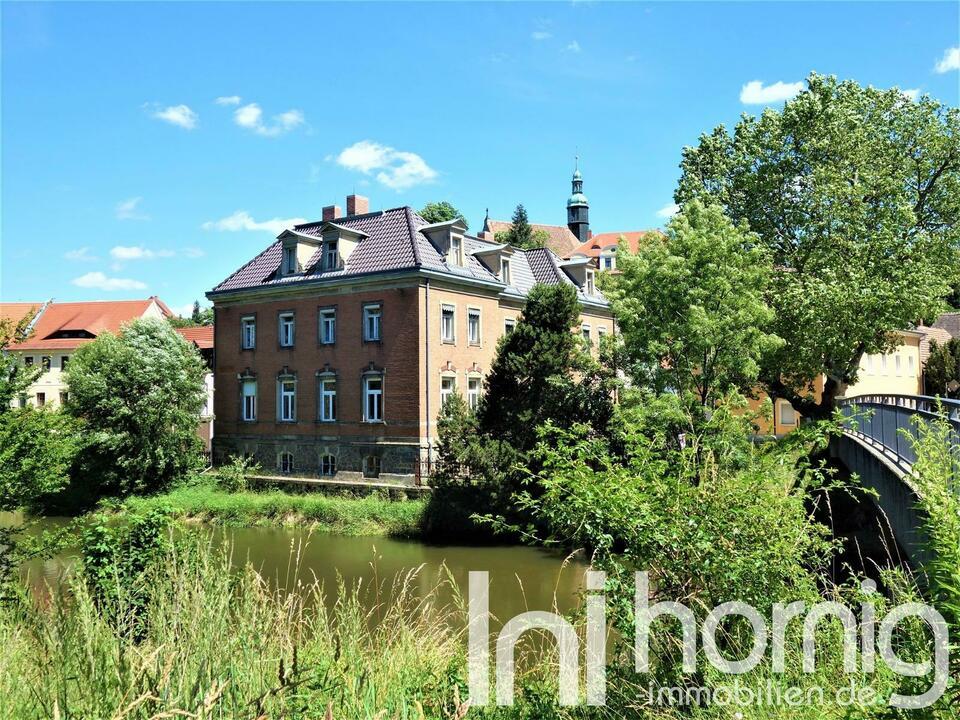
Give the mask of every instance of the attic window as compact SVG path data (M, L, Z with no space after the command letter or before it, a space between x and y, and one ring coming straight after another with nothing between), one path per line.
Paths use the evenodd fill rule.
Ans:
M324 245L323 264L323 269L328 270L333 270L339 268L339 260L338 243L337 238L332 238L325 241Z
M286 275L298 272L297 249L295 245L283 247L282 273Z
M586 279L585 283L586 289L586 294L591 295L595 295L595 282L594 271L590 270L586 270Z
M450 256L452 263L458 266L462 266L464 263L463 250L463 238L454 234L451 238L451 243Z
M510 286L511 282L510 260L504 256L501 260L501 265L500 278L503 283Z

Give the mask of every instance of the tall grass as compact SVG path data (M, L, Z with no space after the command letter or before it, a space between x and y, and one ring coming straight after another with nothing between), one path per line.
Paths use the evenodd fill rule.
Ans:
M130 497L119 507L140 514L161 506L170 508L178 516L203 522L248 526L266 524L306 524L318 531L349 535L385 535L397 537L418 537L426 501L416 500L393 501L376 494L362 497L325 495L317 492L293 493L276 490L227 492L208 481L176 488L167 493L146 497Z
M27 720L37 718L139 720L166 718L321 718L385 718L456 717L463 663L458 607L438 607L435 592L420 593L417 570L396 578L388 587L361 585L324 588L315 580L303 579L288 593L273 588L250 567L239 573L231 571L229 552L197 537L170 550L168 557L141 578L149 599L137 623L132 622L128 597L122 594L111 609L98 606L88 591L82 572L46 605L27 602L0 610L0 694L3 717ZM337 599L328 604L326 592Z

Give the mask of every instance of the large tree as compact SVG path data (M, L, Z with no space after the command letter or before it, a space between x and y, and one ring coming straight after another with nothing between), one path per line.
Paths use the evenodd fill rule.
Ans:
M819 419L829 414L843 386L855 383L862 354L889 351L897 342L895 331L936 314L948 292L957 249L960 212L960 112L925 96L914 102L896 88L886 91L812 74L807 88L778 111L768 109L759 117L744 116L731 134L722 126L701 137L697 146L684 148L681 179L675 198L682 206L697 198L720 204L735 223L745 222L769 251L775 270L768 298L776 313L772 331L786 342L763 358L760 380L772 394L789 400L802 414ZM814 386L820 376L826 377L819 398Z
M419 215L430 223L434 223L443 222L460 218L466 227L468 221L457 208L447 201L429 202L419 211Z
M708 410L731 390L748 391L756 385L760 358L783 344L778 337L766 331L774 316L764 297L772 274L768 251L758 244L756 236L733 224L716 205L707 207L694 199L670 223L662 241L645 244L635 256L624 246L618 252L618 274L606 277L604 289L618 318L624 354L636 382L658 393L674 392L685 400Z
M930 353L924 367L925 392L929 395L934 395L954 399L960 399L960 338L953 338L942 345L938 345L935 341L931 342Z
M68 411L86 423L87 430L72 480L95 495L120 495L162 489L196 465L200 444L196 431L199 413L203 404L205 367L199 353L166 323L154 320L138 320L124 327L118 335L105 333L75 352L67 371L70 394Z

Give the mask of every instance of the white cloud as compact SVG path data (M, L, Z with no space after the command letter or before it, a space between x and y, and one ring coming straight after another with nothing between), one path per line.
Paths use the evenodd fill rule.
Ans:
M220 96L215 99L215 103L219 105L229 106L230 105L238 105L241 101L242 97L235 95L231 96Z
M538 30L531 33L531 38L536 41L541 41L549 39L553 35L549 32L544 30Z
M565 49L570 52L579 53L581 52L581 47L578 42L579 41L574 40L567 45Z
M773 103L790 99L799 93L803 88L804 82L786 83L779 81L765 87L761 81L755 80L747 83L742 87L740 94L740 102L750 105Z
M679 207L676 203L671 203L666 205L657 211L656 214L658 217L665 218L669 218L675 215L679 212Z
M141 197L132 197L117 204L115 210L116 218L120 220L148 220L149 216L137 210L143 198Z
M942 59L938 61L935 67L935 72L942 74L954 70L960 70L960 46L949 48L944 51Z
M109 277L100 272L91 272L76 278L72 282L74 285L85 288L93 288L108 291L146 289L146 283L131 279Z
M206 252L202 249L194 247L189 247L191 248L186 248L183 252L184 256L194 259L205 256Z
M153 250L147 249L141 246L115 246L110 251L110 256L115 260L123 261L140 260L150 260L163 257L173 257L176 253L171 250Z
M157 109L152 113L153 117L189 130L195 129L199 118L198 114L184 104Z
M904 95L912 101L916 101L919 96L920 92L919 87L914 89L906 89L902 90L903 95Z
M421 156L411 152L403 151L364 139L345 149L336 157L336 162L343 167L369 175L377 170L375 177L381 184L398 191L412 187L416 185L433 181L438 175L437 171L428 166Z
M203 230L226 231L230 232L243 231L268 231L276 236L284 230L308 221L302 218L282 219L278 218L262 221L256 221L247 211L239 210L229 216L216 221L208 221L202 224Z
M99 259L89 253L89 247L86 246L75 250L69 251L64 254L64 258L71 261L89 262Z
M250 103L234 111L234 121L239 126L251 130L260 135L270 137L274 137L289 131L303 124L305 120L303 113L299 110L290 110L273 117L273 122L269 125L264 124L262 111L257 103Z

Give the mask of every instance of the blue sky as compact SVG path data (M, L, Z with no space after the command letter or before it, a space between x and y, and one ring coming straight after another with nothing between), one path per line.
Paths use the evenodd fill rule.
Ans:
M661 226L677 177L681 148L715 126L781 103L811 71L927 93L955 107L960 101L960 19L957 3L790 4L786 3L273 4L225 3L2 4L2 220L0 300L132 298L155 294L179 309L193 301L265 246L287 220L319 218L321 208L355 191L370 197L373 209L445 199L455 203L477 230L488 206L493 217L508 218L516 202L524 202L533 221L563 224L574 154L579 152L594 232Z

